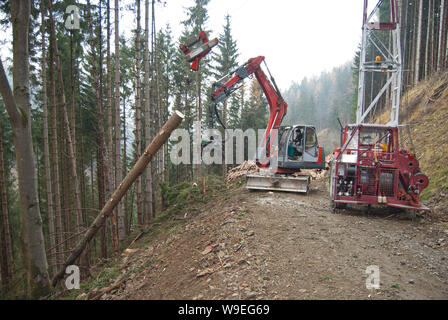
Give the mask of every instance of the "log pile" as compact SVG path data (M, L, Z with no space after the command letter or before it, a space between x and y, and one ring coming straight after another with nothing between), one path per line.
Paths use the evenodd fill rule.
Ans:
M249 174L255 173L260 171L258 167L254 161L244 161L242 164L229 170L226 176L226 183L228 184L238 180L245 177ZM303 169L299 172L293 175L310 175L312 180L319 180L328 177L329 170L328 164L331 159L332 155L328 155L326 158L325 170L307 169Z
M293 174L297 176L300 175L308 175L310 176L312 180L319 180L328 177L328 170L324 170L308 169L302 169L300 173L295 174Z
M298 173L293 175L298 175L305 174L311 176L311 179L314 180L327 179L329 174L329 164L332 160L333 154L331 154L326 156L325 161L325 169L321 170L315 169L303 169Z
M236 181L244 177L249 174L254 173L259 171L259 169L255 162L256 161L244 161L242 164L229 170L226 176L226 183L228 184L232 182Z

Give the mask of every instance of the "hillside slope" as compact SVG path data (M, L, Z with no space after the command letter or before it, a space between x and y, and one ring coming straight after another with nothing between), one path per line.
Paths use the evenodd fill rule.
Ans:
M177 213L152 226L149 232L84 283L71 297L82 299L202 299L448 299L448 248L447 244L448 224L426 215L413 222L408 215L387 208L375 210L368 217L363 210L345 210L339 214L333 214L328 201L328 185L326 179L312 181L312 187L308 195L287 193L249 192L242 186L222 189L220 196L198 208L190 204ZM371 265L379 266L381 274L381 287L377 290L368 290L365 286L366 268Z
M409 124L400 128L400 140L401 146L409 150L413 150L419 160L421 171L429 177L429 186L422 192L422 199L428 203L438 214L447 214L448 210L447 206L448 202L448 72L433 77L427 81L423 81L418 85L402 96L402 105L400 111L400 123ZM389 118L389 112L382 114L378 121L385 124Z

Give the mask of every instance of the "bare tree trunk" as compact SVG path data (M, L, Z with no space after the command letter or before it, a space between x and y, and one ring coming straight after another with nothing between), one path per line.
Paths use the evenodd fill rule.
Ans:
M176 111L168 120L150 144L146 148L144 152L117 188L111 197L96 218L83 237L64 264L58 273L53 278L53 284L56 285L58 281L62 278L65 272L65 268L76 260L89 242L95 235L104 223L107 216L111 214L114 209L120 202L123 197L139 175L141 175L145 168L160 148L169 138L171 134L179 125L184 117L180 112Z
M416 85L419 81L420 79L419 75L420 73L420 66L421 46L421 41L423 13L423 0L419 0L418 20L417 35L417 39L415 55L415 67L414 82Z
M441 5L437 6L437 0L433 0L432 17L432 24L433 22L431 41L431 58L430 62L431 66L431 74L435 72L437 69L437 52L438 30L439 26L438 28L437 22L441 23L440 22L440 12L436 16L436 9L438 6L439 10ZM439 19L435 19L438 15Z
M136 194L136 189L134 185L133 190L131 188L131 193L130 208L127 225L128 227L127 231L127 235L130 235L131 233L132 228L133 224L133 218L134 206L134 202Z
M165 179L164 179L166 184L169 185L170 170L168 159L169 159L168 152L168 143L166 143L164 147L164 171ZM165 95L164 108L163 121L165 122L167 118L169 105L169 78L167 75L166 80L166 84L165 88L166 90Z
M91 194L91 206L93 210L92 211L93 214L98 214L95 210L96 206L95 201L95 195L94 184L95 186L94 177L94 165L93 163L94 155L92 152L90 162L90 174ZM106 231L105 233L106 229L103 225L103 227L101 227L99 231L100 232L101 244L100 242L101 248L101 252L103 249L103 245L105 246L107 245L106 240L107 242ZM95 252L96 253L95 239L92 240L94 240ZM103 252L102 254L102 258L106 258L103 256ZM107 255L107 250L106 253Z
M76 160L76 128L75 105L75 101L74 82L74 78L73 71L74 73L73 51L73 32L71 29L70 34L70 88L71 92L70 93L71 97L70 114L70 126L71 140L73 144L73 152L75 156L75 162ZM82 214L82 212L79 213Z
M63 262L64 258L63 254L60 252L64 251L63 238L62 210L61 205L61 200L59 178L59 162L58 158L59 152L59 145L57 127L57 117L56 94L55 72L53 47L52 43L53 41L50 36L50 70L49 74L50 78L50 100L51 110L50 114L51 148L51 167L52 171L51 173L53 192L53 200L55 220L55 231L57 243L58 245L56 249L57 253L57 263L59 264Z
M151 136L154 136L159 129L159 119L158 115L159 109L158 110L159 103L158 98L157 77L158 77L156 69L157 69L156 62L157 57L156 42L155 15L155 1L153 0L151 2L152 9L151 28L151 89L150 93L151 113L152 124L151 129ZM155 218L156 216L157 191L160 179L160 167L159 165L160 153L157 152L155 161L150 165L154 164L152 168L152 218Z
M150 74L149 65L149 0L145 0L145 39L144 62L145 73L144 77L145 97L145 127L145 140L147 146L150 142L151 134L151 120L150 109L149 78L149 72ZM152 219L153 215L152 208L153 208L152 185L152 163L150 163L146 170L145 197L145 202L146 218L148 223Z
M154 15L154 7L155 1L151 0L152 9L151 32L151 54L150 71L151 77L150 88L150 103L151 107L150 109L151 117L150 115L151 123L151 131L150 136L152 137L156 135L157 129L157 101L155 74L154 76L155 68L155 56L156 52L155 47L155 38ZM151 186L152 194L152 218L153 220L156 216L157 191L159 178L158 175L159 164L158 160L160 155L160 152L154 156L156 157L151 164L152 168L151 175L152 188Z
M160 130L162 123L162 119L160 89L160 84L159 61L159 53L158 48L155 18L155 1L153 0L152 3L152 55L153 59L152 64L153 67L152 70L155 71L155 84L156 90L155 98L156 102L155 104L157 111L157 130ZM158 162L157 169L157 176L158 180L163 182L164 178L163 171L163 151L162 153L158 153L157 158ZM151 78L154 79L154 76Z
M106 65L107 71L107 101L106 116L107 120L106 141L106 146L107 150L106 155L106 161L105 174L109 183L106 183L106 192L108 198L111 194L111 187L113 184L112 170L113 166L112 151L113 142L112 141L112 70L111 65L110 42L111 35L110 34L111 27L110 24L110 0L107 0L107 41L106 39L107 49ZM102 257L105 258L107 257L107 246L106 227L103 227L101 234L101 247ZM111 237L115 238L116 235L115 230L113 225L111 223Z
M170 179L169 181L170 173L169 159L168 146L168 142L164 147L164 162L165 160L164 168L165 182L168 186L170 183ZM168 104L165 106L168 107ZM168 112L166 109L166 113Z
M126 133L126 103L124 97L123 99L123 151L122 172L124 176L126 175L127 171L127 149L126 142L127 144ZM129 205L128 198L128 194L127 192L125 196L123 217L124 219L123 224L125 237L126 236L128 235L128 217Z
M400 0L400 4L399 5L401 9L401 14L399 22L401 24L401 28L403 35L401 38L402 40L403 65L409 65L408 56L409 47L408 42L408 32L407 30L409 29L408 22L409 21L408 16L408 5L407 1L402 1ZM403 68L406 69L406 67ZM404 86L404 81L403 84Z
M50 252L50 262L52 273L53 275L57 270L56 242L55 233L55 220L53 202L53 196L51 180L51 175L48 138L49 140L48 125L47 94L46 59L45 21L45 8L44 1L41 1L41 15L42 53L41 66L42 88L42 99L43 121L44 164L45 170L46 196L48 219L49 241L51 247Z
M85 165L84 159L85 161L83 150L84 152L84 140L83 135L80 135L80 141L79 150L81 153L79 170L80 174L80 187L81 203L83 210L83 217L86 227L89 223L89 217L91 212L87 209L86 198L86 184L85 180L86 180L84 169ZM84 128L83 127L83 117L81 105L78 101L77 108L78 106L78 111L80 122L80 132L83 132ZM95 261L93 259L91 247L89 247L89 259L90 257L89 266L91 261ZM77 85L78 92L80 92L80 84L78 80Z
M13 274L13 264L12 241L10 230L9 215L7 196L6 183L4 168L3 153L3 144L1 124L0 125L0 223L1 227L0 231L0 241L1 245L0 250L0 265L2 286L6 291L9 287L9 284Z
M425 55L424 75L424 79L428 79L427 78L430 74L429 70L430 66L430 61L429 56L431 53L430 47L431 43L430 39L431 39L432 28L430 27L432 26L431 19L431 12L432 8L433 0L428 0L429 4L427 20L426 40Z
M31 3L27 0L19 0L11 2L11 15L13 34L13 79L14 97L9 84L3 66L0 60L0 90L12 124L17 167L20 205L21 235L24 264L26 272L27 293L28 297L34 298L46 295L50 291L51 287L49 280L47 260L42 225L42 221L39 206L37 192L36 170L34 158L31 131L31 119L29 58L28 36L30 19Z
M141 66L140 55L140 38L141 28L140 24L141 16L141 4L140 0L137 0L137 23L136 46L136 90L135 107L136 137L136 159L140 158L141 150L141 115L142 111L141 106L141 93L140 86L141 88L140 73ZM141 227L144 223L143 211L142 192L142 178L140 175L137 180L137 211L138 223Z
M58 109L58 133L60 137L59 142L59 150L61 150L59 158L60 171L61 201L61 209L64 229L63 230L63 235L67 239L66 244L65 257L67 252L72 248L76 240L72 235L76 233L75 229L76 223L73 223L74 214L72 209L73 207L70 200L72 201L69 180L70 182L70 171L68 162L69 162L65 131L65 126L61 116L62 111ZM59 106L56 103L56 108Z
M411 46L409 49L409 59L408 64L409 68L413 70L413 73L408 73L410 80L409 85L413 85L414 84L415 76L415 66L417 42L417 37L418 31L417 33L418 21L418 6L413 3L412 8L412 27L409 28L412 30L412 39L409 40Z
M70 165L71 173L73 181L74 195L74 202L76 221L76 231L78 234L83 223L79 193L79 185L76 166L76 162L74 150L74 143L73 145L71 130L67 110L66 103L60 58L56 41L56 35L54 22L52 10L52 0L48 0L49 13L51 32L51 36L53 39L53 48L54 52L60 90L60 103L62 108L68 147Z
M446 32L447 25L446 6L445 0L441 0L440 13L439 34L438 46L437 61L437 70L439 71L443 69L444 63L444 57L445 57L444 53L445 44L447 39Z
M90 1L87 1L89 25L90 41L93 62L92 67L93 75L92 75L94 83L97 107L97 115L96 113L98 128L97 141L98 145L97 154L97 175L98 197L98 207L101 208L104 206L106 195L105 187L108 183L106 174L105 173L105 158L106 152L105 148L104 127L104 123L102 83L102 69L101 65L102 61L102 46L101 15L101 3L100 1L99 24L100 28L99 41L99 64L100 71L98 76L97 58L96 53L95 38L93 30L93 23L91 13ZM105 234L101 233L102 241L105 241Z
M114 129L115 137L115 188L117 188L122 178L121 153L120 114L120 63L119 40L119 1L115 0L115 100L114 98L115 106L115 131ZM118 205L116 210L117 214L118 232L119 242L125 238L124 215L122 204ZM116 250L119 248L115 248Z
M105 180L104 169L105 165L104 160L105 151L104 132L103 114L102 99L101 84L99 82L97 68L97 61L95 43L95 38L93 32L93 23L91 13L90 1L87 1L88 15L89 22L90 42L93 62L92 67L93 74L92 75L93 78L96 96L97 110L97 118L98 130L97 141L98 145L97 158L97 166L98 164L97 173L98 195L98 204L99 208L103 208L105 201Z
M75 129L76 129L75 108L74 78L73 71L74 73L73 52L73 30L70 30L70 39L69 43L70 55L70 67L69 71L70 87L70 115L69 122L70 132L70 136L72 143L73 152L74 158L75 168L76 172L78 167L77 161L76 142L76 138ZM77 220L77 226L75 234L78 234L80 229L84 226L83 211L82 209L79 188L79 183L78 186L79 211L80 212L76 213L76 204L74 205L75 209L75 216ZM67 199L71 198L69 195L76 191L76 186L69 184L64 184L67 194ZM89 267L88 266L87 250L80 263L83 269L83 271L88 271ZM69 149L70 147L67 143L66 147L68 151L67 154L71 155ZM68 200L67 205L72 209L72 204ZM70 168L66 171L68 172L67 176L70 176ZM68 160L70 163L70 156ZM83 275L87 273L83 272Z

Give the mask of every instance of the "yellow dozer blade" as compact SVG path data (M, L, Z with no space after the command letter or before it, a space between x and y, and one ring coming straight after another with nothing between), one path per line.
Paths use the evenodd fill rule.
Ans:
M306 175L293 176L289 175L282 175L278 174L272 175L252 174L246 176L246 188L250 190L262 190L281 191L303 193L308 193L310 181L310 176Z

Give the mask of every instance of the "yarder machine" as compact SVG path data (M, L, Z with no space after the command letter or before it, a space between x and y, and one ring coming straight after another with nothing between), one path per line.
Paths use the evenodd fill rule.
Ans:
M332 205L334 210L350 204L363 205L383 205L405 209L422 210L430 210L420 202L419 197L423 190L429 183L427 176L420 171L419 163L414 153L408 150L401 149L399 143L399 110L401 93L402 67L402 61L400 45L400 24L398 20L398 8L395 0L385 1L379 1L372 11L368 16L368 0L364 0L363 26L359 73L358 100L356 118L356 123L347 125L341 132L341 146L334 150L330 166L329 189ZM378 102L390 87L390 120L387 124L367 123L368 115L371 121L376 119L374 112ZM366 81L372 73L382 73L387 80L385 84L371 101L367 104ZM391 20L386 22L378 21L380 7L388 2L391 4L389 8ZM390 47L385 46L376 33L390 33ZM372 61L367 61L367 49L372 47L379 55Z

